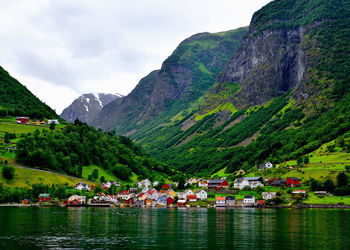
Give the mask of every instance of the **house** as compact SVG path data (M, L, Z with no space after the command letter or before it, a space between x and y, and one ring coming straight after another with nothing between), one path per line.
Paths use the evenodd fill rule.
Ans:
M178 200L177 202L177 206L180 207L186 206L187 205L187 201L185 200Z
M167 198L169 197L165 196L163 196L163 195L159 197L157 201L157 204L161 206L166 206L167 204Z
M27 117L16 117L16 123L19 124L27 124L25 125L29 124L29 119L31 118Z
M191 184L195 184L199 181L195 178L191 178L186 182L191 185Z
M106 185L102 185L102 189L105 190L109 188L110 187Z
M138 188L129 188L130 193L136 193L134 194L138 193Z
M259 171L260 170L263 170L273 168L273 164L270 162L266 162L258 166Z
M190 202L196 202L197 200L197 195L187 195L187 200Z
M240 169L241 170L237 171L236 176L240 176L241 175L242 176L246 174L244 170Z
M107 186L109 189L113 184L117 187L120 187L120 183L117 181L109 181L105 183L103 183L103 186Z
M113 202L111 197L110 197L104 193L96 193L94 197L94 200L102 202Z
M276 192L262 192L262 196L263 200L270 200L276 197Z
M127 200L132 197L132 194L128 191L122 191L122 192L118 194L118 197L124 200Z
M146 199L144 203L146 207L147 206L152 206L153 202L152 200L148 198L149 199Z
M45 123L46 122L37 120L32 122L31 121L31 125L40 126L41 125L45 125Z
M256 203L258 206L259 207L265 207L266 203L266 201L264 200L257 200Z
M288 177L286 181L287 185L290 186L295 187L300 185L300 179L299 179L295 177Z
M38 202L42 203L43 202L50 202L51 200L51 198L49 194L43 193L41 194L39 194L38 201Z
M307 194L305 190L296 190L292 191L292 197L298 196L305 197L306 197Z
M81 190L79 191L84 190L90 191L91 189L90 185L87 184L83 182L80 182L76 184L75 187L76 190Z
M172 205L173 204L175 200L173 198L169 197L167 199L167 205Z
M322 196L327 195L327 191L315 191L314 194L318 196Z
M187 194L184 192L179 192L177 195L179 200L187 200Z
M162 188L165 189L170 189L172 185L170 184L164 184Z
M221 179L223 180L210 180L208 183L208 188L211 189L217 189L228 188L229 184L227 180Z
M194 195L195 194L192 190L188 189L183 192L187 195L185 196L190 195Z
M159 183L160 182L157 181L153 182L153 187L157 186Z
M59 123L58 119L49 119L48 122L48 124L52 124L51 123L58 125Z
M167 194L173 198L175 198L176 194L176 193L173 189L169 189L167 193Z
M30 199L24 199L22 202L22 204L29 204L30 203Z
M226 197L216 197L216 206L219 207L225 207L226 205Z
M155 190L157 189L151 189L153 190L149 190L147 193L148 197L153 200L157 200L159 196L159 191Z
M135 202L133 198L130 198L126 200L126 204L130 206L134 205Z
M275 180L277 181L273 181L271 184L271 186L280 187L286 186L287 184L286 180Z
M245 196L243 202L245 206L250 205L256 204L255 203L255 197L253 196Z
M273 182L281 180L281 178L269 178L267 182L268 182L269 185L272 185Z
M261 187L265 186L261 183L263 183L263 178L261 177L242 177L244 178L239 178L235 179L234 184L234 188L239 189L243 189L248 186L248 187L253 188Z
M70 202L75 201L73 200L77 200L81 202L82 203L86 203L86 196L73 195L69 197L68 200Z
M205 190L201 190L196 193L198 199L202 200L206 200L207 198L207 192Z
M198 186L201 187L208 187L208 181L206 180L201 180L198 182Z
M234 196L226 196L226 206L235 206L236 204L236 197Z
M145 193L140 193L137 198L139 199L137 200L144 201L147 199L148 199L148 195Z
M145 179L145 180L138 182L138 188L150 187L151 185L151 183L149 179Z

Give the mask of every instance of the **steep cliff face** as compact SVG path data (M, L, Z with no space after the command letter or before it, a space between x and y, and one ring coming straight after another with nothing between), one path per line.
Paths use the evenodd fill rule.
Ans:
M217 79L221 83L230 82L239 83L243 89L231 100L237 108L242 108L262 104L273 98L292 90L295 98L300 101L320 93L320 83L314 81L310 83L310 74L327 59L317 53L324 46L328 46L327 42L320 41L320 34L326 32L329 27L336 27L338 22L346 19L347 8L349 4L344 1L331 0L321 1L317 0L307 1L302 0L296 1L287 0L272 2L256 13L252 19L248 34L243 41L240 49L231 59ZM339 13L338 8L342 9Z
M152 120L165 112L169 114L169 120L172 114L188 108L192 103L205 94L214 83L216 77L235 50L239 47L240 43L247 31L247 27L236 30L212 34L210 33L203 33L197 34L183 41L163 64L161 70L155 70L141 80L135 89L127 96L121 100L117 100L105 106L93 122L93 125L108 130L114 129L119 133L129 134L138 130L143 124Z
M84 94L79 97L73 101L71 105L64 109L60 117L69 122L73 122L77 119L85 123L90 124L95 117L102 109L105 105L119 98L124 97L119 94L111 94L97 93L93 94L91 93L89 94Z

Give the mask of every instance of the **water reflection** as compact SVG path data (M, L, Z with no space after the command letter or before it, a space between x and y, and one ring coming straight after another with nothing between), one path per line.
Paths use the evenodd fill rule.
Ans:
M0 207L0 249L11 248L117 248L135 248L139 249L160 248L176 249L181 248L204 248L227 249L239 248L296 249L323 249L327 248L344 249L350 249L350 226L350 210L292 209L253 209L249 208L227 209L208 209L204 208L188 209L160 209L156 208L140 209L76 208L18 208Z

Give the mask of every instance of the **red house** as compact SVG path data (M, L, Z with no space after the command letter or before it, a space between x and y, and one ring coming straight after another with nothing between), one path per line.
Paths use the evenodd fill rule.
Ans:
M264 201L266 200L257 200L256 203L257 203L259 207L265 207L266 202Z
M208 188L211 189L217 189L228 188L229 186L229 182L226 180L210 180L208 183Z
M22 204L29 204L30 200L28 199L24 199L22 202Z
M16 117L16 123L19 124L29 124L29 117Z
M51 200L51 198L49 194L40 194L38 198L38 202L42 203L43 202L50 202Z
M170 197L168 197L167 200L167 205L169 205L173 204L174 201L175 200Z
M171 185L169 184L164 184L163 187L163 189L170 189L171 187Z
M128 198L130 199L126 200L126 204L132 206L130 205L134 205L134 199L132 198Z
M295 177L288 177L286 181L288 186L299 186L300 184L300 179L299 179Z
M187 205L187 201L185 200L178 200L177 205L178 207L182 207Z

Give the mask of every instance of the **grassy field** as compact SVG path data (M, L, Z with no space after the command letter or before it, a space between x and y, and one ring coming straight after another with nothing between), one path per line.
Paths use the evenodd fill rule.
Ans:
M0 133L4 133L6 132L11 133L22 134L27 133L31 133L35 131L37 129L39 130L48 129L48 127L35 126L29 125L17 124L12 122L8 122L0 121Z
M350 205L350 196L325 196L321 198L320 198L316 196L311 192L309 192L306 200L304 200L304 203L313 204L332 204L343 203L347 205Z
M94 165L89 165L91 166L85 166L83 167L82 178L87 179L88 179L88 176L92 174L92 173L96 168L98 171L98 182L101 176L103 176L105 177L105 180L119 180L114 174L98 166Z
M15 177L13 180L9 181L0 176L0 183L2 183L6 186L11 187L24 187L32 185L32 184L41 183L49 185L56 184L63 184L67 183L71 186L75 185L77 182L81 182L82 180L77 178L65 176L53 173L45 172L33 169L29 169L17 167L14 166L15 170ZM83 181L91 185L95 183L88 181ZM2 169L0 165L0 173Z

